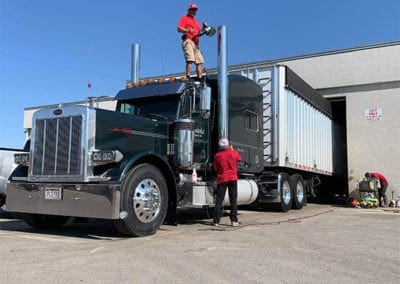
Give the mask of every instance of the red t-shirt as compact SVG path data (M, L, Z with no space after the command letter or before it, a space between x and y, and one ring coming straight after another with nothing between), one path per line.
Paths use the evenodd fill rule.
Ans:
M189 39L192 40L198 47L199 43L199 39L198 35L201 30L201 28L199 22L193 17L187 16L189 15L185 15L181 17L178 23L178 28L187 29L191 28L194 31L191 33L185 33L186 37L186 39Z
M381 186L389 185L388 184L388 182L385 176L382 174L378 172L374 172L376 173L371 173L371 176L374 178L378 179L380 182Z
M217 184L219 184L231 181L235 181L238 179L237 170L237 163L241 161L241 157L239 153L235 150L231 149L225 149L215 154L214 159L214 168L217 174Z

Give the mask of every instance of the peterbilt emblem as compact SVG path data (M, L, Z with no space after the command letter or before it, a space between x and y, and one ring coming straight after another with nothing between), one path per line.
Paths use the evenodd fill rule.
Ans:
M62 109L57 109L53 111L53 114L56 115L61 115L62 113Z

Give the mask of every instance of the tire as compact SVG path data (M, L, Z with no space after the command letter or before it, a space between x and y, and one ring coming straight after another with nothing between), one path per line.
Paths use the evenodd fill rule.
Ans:
M17 216L21 218L25 223L32 227L36 229L52 229L60 227L64 225L64 224L71 218L67 216L63 216L47 215L37 214L19 213Z
M292 194L289 175L285 173L281 173L280 176L281 176L279 185L281 190L280 191L280 202L277 209L282 212L288 212L290 209L292 205L292 198L293 200Z
M127 213L125 218L115 221L114 223L119 232L126 235L135 236L145 236L154 234L163 223L167 213L168 205L168 190L166 181L159 169L152 165L148 164L141 164L130 170L124 183L122 188L121 211Z
M293 199L292 205L292 209L296 209L299 210L303 208L305 201L305 188L303 179L301 175L299 174L295 174L290 177L290 185L292 193Z

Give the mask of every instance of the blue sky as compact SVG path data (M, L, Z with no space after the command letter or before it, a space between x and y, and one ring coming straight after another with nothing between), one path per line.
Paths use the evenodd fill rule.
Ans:
M23 108L65 102L85 100L86 96L113 96L125 86L126 80L130 78L130 49L132 43L139 43L141 47L141 64L140 75L144 77L183 72L184 62L180 47L180 37L176 31L177 21L186 11L189 1L175 0L157 1L117 0L0 0L0 147L21 148L24 142L23 121ZM200 7L196 18L213 26L226 25L228 32L228 64L238 64L375 44L400 40L400 0L289 0L283 1L257 0L239 1L217 0L194 1ZM213 69L217 65L216 38L203 37L200 46L206 61L205 66ZM89 90L87 86L89 80L94 86Z

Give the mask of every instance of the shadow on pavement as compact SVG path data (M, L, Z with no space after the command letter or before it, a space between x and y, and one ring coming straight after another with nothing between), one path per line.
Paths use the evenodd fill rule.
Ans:
M123 239L127 237L122 235L116 230L111 220L83 219L85 218L71 218L64 226L53 229L35 229L30 227L21 220L16 218L15 215L1 210L0 213L0 231L19 232L24 232L34 234L45 234L57 236L91 239L99 239L103 240L119 238Z
M117 238L123 239L130 238L119 233L111 220L92 219L82 218L71 218L64 226L53 229L36 229L32 228L19 219L13 214L0 209L0 230L12 232L23 232L33 234L44 234L48 235L69 237L90 239L113 240ZM178 211L178 225L205 224L209 224L212 219L213 212L211 208L209 209L184 209ZM224 211L224 216L228 216L229 212ZM160 230L166 229L165 224Z

